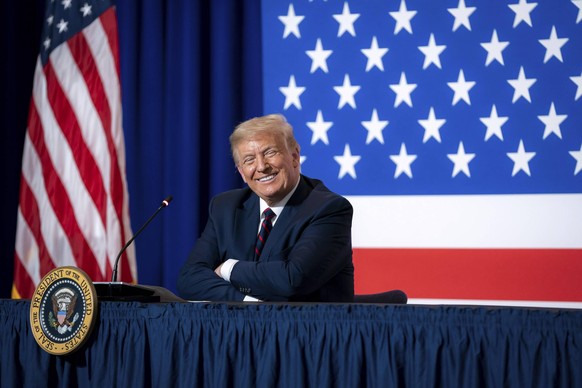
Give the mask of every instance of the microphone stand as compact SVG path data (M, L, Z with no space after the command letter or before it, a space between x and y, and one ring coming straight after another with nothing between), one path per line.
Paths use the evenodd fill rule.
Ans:
M116 258L112 274L111 282L94 282L98 300L103 301L135 301L148 303L151 302L161 302L184 301L165 288L156 286L149 286L133 284L129 284L122 282L117 282L118 267L121 257L125 251L137 237L149 224L157 215L161 210L168 206L172 200L172 196L169 196L162 201L160 206L122 248Z
M172 196L169 196L165 199L164 199L159 207L141 227L133 236L122 248L118 254L116 258L115 264L113 269L111 282L116 282L117 280L118 266L121 256L125 251L132 243L136 238L149 224L157 215L160 211L169 205L173 198Z

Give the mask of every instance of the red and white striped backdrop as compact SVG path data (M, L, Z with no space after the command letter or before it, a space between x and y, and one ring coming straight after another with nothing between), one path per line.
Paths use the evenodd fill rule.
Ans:
M354 207L353 238L356 291L360 293L371 293L397 288L406 291L411 303L515 305L582 308L582 194L535 194L527 195L419 196L353 196L347 197Z

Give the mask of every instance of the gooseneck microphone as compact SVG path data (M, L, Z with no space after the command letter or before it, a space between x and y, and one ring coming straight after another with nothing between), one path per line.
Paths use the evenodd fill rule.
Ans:
M112 278L111 282L116 282L117 280L118 265L122 255L129 246L136 238L148 225L157 215L161 210L168 206L171 201L174 198L170 195L164 199L159 207L152 215L143 225L133 236L122 248L116 258L114 268L112 274Z

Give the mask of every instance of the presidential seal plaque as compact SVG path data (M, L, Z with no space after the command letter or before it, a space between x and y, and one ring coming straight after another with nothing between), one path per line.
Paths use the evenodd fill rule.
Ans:
M79 268L67 266L56 268L45 275L37 287L31 300L30 315L30 322L33 336L40 347L50 354L57 355L63 355L71 353L79 349L89 337L97 318L97 299L95 287L86 273Z

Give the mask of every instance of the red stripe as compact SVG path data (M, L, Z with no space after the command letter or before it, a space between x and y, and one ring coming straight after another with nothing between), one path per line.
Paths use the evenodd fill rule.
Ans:
M104 210L106 202L106 194L101 175L96 162L82 135L81 129L76 116L69 102L66 94L59 83L51 63L49 61L45 68L48 96L51 105L55 114L55 118L62 132L69 144L82 179L89 194L93 200L98 210L101 217L101 222L106 226L106 215Z
M39 257L39 268L41 276L49 272L55 268L54 258L51 257L46 246L44 237L41 230L41 220L40 213L36 199L27 182L23 177L21 177L20 192L20 201L21 213L29 228L37 244Z
M54 168L51 158L44 142L43 131L36 109L31 109L31 113L29 119L29 135L38 155L43 168L42 171L49 200L56 215L64 230L71 248L72 253L79 266L95 281L102 279L97 262L93 252L84 237L74 216L73 208L64 186Z
M31 298L34 293L36 286L23 266L21 258L15 253L14 268L14 283L13 285L19 295L14 295L14 292L11 298Z
M116 14L113 8L108 8L99 18L100 20L108 40L109 45L112 53L117 73L117 78L120 78L119 46L118 42L117 19Z
M103 120L105 123L107 143L111 157L111 169L110 174L111 178L110 185L110 190L113 204L120 223L120 232L121 244L124 244L129 237L125 233L124 225L130 222L128 218L124 216L123 206L125 198L126 192L124 185L125 177L125 171L122 171L119 162L119 157L113 135L116 129L111 127L112 122L111 118L107 121ZM118 40L116 15L112 8L100 16L100 19L108 40L115 64L117 72L116 76L119 82L119 63ZM121 281L130 282L136 282L130 269L128 254L126 250L122 258L118 277ZM121 132L121 127L117 129ZM117 107L121 110L121 106Z
M115 157L115 149L111 137L111 113L105 91L92 53L84 34L77 34L67 42L69 46L71 53L87 86L94 107L100 119L109 152L109 158L111 166L109 173L114 172L117 161ZM107 217L107 193L102 176L96 165L95 175L87 176L87 181L99 183L95 193L90 193L102 218L105 228L109 224ZM108 260L106 260L105 278L110 278L112 270ZM103 153L103 149L96 149L94 153ZM120 228L123 236L123 229L120 224Z
M118 218L120 223L120 233L121 245L129 238L125 234L124 224L129 221L124 217L123 208L125 193L122 176L124 175L119 164L117 149L113 135L115 128L112 128L112 122L111 113L106 99L106 95L103 93L102 109L98 109L105 132L109 152L111 159L110 182L110 189L112 201ZM117 72L116 76L119 82L119 64L118 45L117 24L116 15L113 9L109 9L99 17L108 40ZM133 277L130 268L127 253L124 253L121 262L121 266L118 277L121 281L132 282L137 281ZM108 265L108 276L112 270Z
M110 172L119 171L114 167L117 164L116 151L111 135L111 114L105 90L89 46L83 34L78 34L68 41L68 43L73 57L83 77L86 84L94 106L102 124L106 140L112 166ZM104 187L101 193L100 201L95 201L96 205L103 214L104 220L104 225L107 225L106 218L106 198L107 194Z
M582 250L574 249L430 249L374 249L354 248L354 256L356 293L372 293L390 289L402 289L411 298L502 300L561 301L582 301Z

